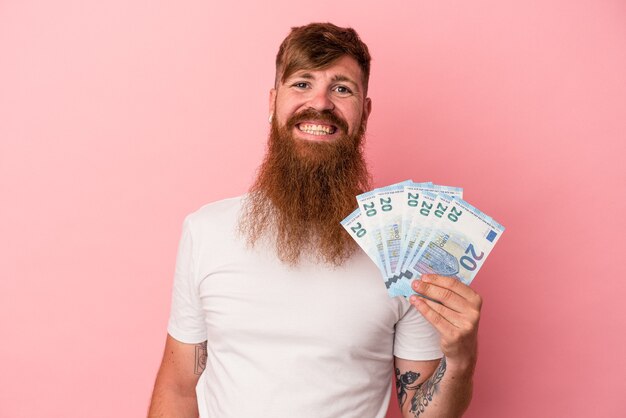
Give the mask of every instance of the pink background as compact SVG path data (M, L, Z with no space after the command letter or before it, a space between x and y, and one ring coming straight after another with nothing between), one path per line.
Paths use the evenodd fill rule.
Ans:
M316 2L276 1L263 5L252 2L79 0L39 1L0 1L0 365L0 417L131 417L145 415L165 336L175 255L183 216L206 202L243 193L251 183L266 142L268 92L273 79L273 58L290 26L325 20L357 28L374 56L370 93L373 103L366 151L378 186L410 178L465 187L467 199L508 227L473 286L485 299L480 332L480 355L473 402L467 417L624 417L626 318L624 273L626 110L626 4L623 0L473 1L376 2L323 0ZM394 405L388 416L398 416Z

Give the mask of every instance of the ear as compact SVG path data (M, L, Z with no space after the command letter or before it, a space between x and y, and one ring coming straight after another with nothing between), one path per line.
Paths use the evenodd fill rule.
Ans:
M365 100L363 113L362 120L365 127L367 126L367 122L372 110L372 102L371 100L368 96Z
M273 117L275 109L276 89L272 88L269 93L269 118Z

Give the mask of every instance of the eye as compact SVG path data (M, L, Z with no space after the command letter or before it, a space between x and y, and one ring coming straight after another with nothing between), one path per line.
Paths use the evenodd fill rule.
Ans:
M305 89L309 87L309 84L306 82L297 82L293 84L292 83L292 87L294 87L298 89Z
M334 91L341 95L348 95L352 94L352 90L349 88L343 85L341 85L334 87Z

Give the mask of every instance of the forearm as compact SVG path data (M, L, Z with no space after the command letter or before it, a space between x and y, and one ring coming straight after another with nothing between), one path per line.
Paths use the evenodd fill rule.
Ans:
M168 335L163 360L156 379L149 411L148 418L198 418L198 407L195 389L199 378L206 365L207 341L197 344L190 344L180 343Z
M154 390L148 414L148 418L198 418L198 411L197 400L195 392L184 391L161 384L157 381Z
M404 418L455 417L461 417L469 405L472 395L473 384L472 380L474 367L473 363L463 365L448 361L444 357L431 377L419 386L415 391L405 398L405 402L400 405Z

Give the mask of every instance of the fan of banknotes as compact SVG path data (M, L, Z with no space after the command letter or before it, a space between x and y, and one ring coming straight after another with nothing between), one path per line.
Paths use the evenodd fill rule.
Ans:
M493 219L462 199L463 190L458 187L438 185L429 182L417 183L408 180L360 194L356 198L359 207L340 223L381 271L389 296L409 296L415 293L411 288L411 279L427 272L454 277L464 283L469 285L481 267L505 228Z

